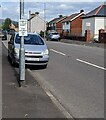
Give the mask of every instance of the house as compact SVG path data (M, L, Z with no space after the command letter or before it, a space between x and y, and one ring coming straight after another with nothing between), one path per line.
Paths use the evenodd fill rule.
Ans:
M70 35L79 35L77 36L82 35L82 16L84 15L84 11L82 10L81 9L80 13L76 13L69 16L65 19L62 21L62 25L63 35L67 35L65 34Z
M54 30L61 34L62 32L62 21L67 17L65 16L59 15L59 17L57 18L55 18L49 22L48 23L48 30L51 30L49 31Z
M39 12L36 12L31 14L30 10L29 12L29 16L30 16L28 20L28 32L35 32L40 33L42 30L44 32L46 29L46 21L42 19L39 15Z
M0 25L2 25L5 20L4 19L0 19Z
M14 21L12 21L11 26L10 24L9 28L16 31L17 33L19 31L19 27L18 22Z
M0 19L0 31L2 29L2 25L4 21L4 19Z
M89 29L90 30L91 38L93 38L93 37L98 35L99 33L99 31L97 30L102 29L106 29L106 2L104 3L98 7L88 13L84 16L82 18L82 35L86 34L85 33L85 30Z

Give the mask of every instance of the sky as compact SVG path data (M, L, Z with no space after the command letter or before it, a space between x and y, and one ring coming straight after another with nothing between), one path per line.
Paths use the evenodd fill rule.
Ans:
M70 0L64 0L66 2L63 2L63 0L59 0L57 1L59 2L55 2L58 0L50 0L46 0L42 2L42 0L29 0L31 1L27 0L24 0L24 18L27 19L29 18L29 11L31 11L31 13L38 12L40 13L41 18L46 19L44 20L49 21L53 19L54 18L58 17L60 15L66 16L71 15L71 14L81 12L79 11L83 9L85 13L87 13L104 3L106 0L87 0L87 2L84 1L86 0L73 0L73 2ZM5 18L9 18L16 21L19 21L20 8L19 7L19 0L2 0L0 3L0 18L7 19Z

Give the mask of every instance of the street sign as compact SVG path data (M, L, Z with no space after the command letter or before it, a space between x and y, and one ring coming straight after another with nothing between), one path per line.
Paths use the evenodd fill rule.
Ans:
M88 27L92 26L91 25L91 23L87 22L86 25Z
M23 19L20 19L19 22L19 36L27 36L27 20Z

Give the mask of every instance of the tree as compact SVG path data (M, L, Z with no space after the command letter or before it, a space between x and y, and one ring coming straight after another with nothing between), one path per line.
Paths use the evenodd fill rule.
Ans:
M9 25L11 24L12 20L10 18L6 18L2 26L2 29L9 31L10 30Z

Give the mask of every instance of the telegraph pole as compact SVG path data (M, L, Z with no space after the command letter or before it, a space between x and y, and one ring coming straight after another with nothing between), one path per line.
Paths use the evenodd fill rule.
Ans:
M44 41L46 37L46 26L45 28L46 18L45 14L46 8L46 3L44 1Z
M24 42L24 37L22 34L21 39L20 45L19 58L19 78L20 82L26 81L25 80L25 55ZM20 0L20 18L21 20L24 19L24 0Z

